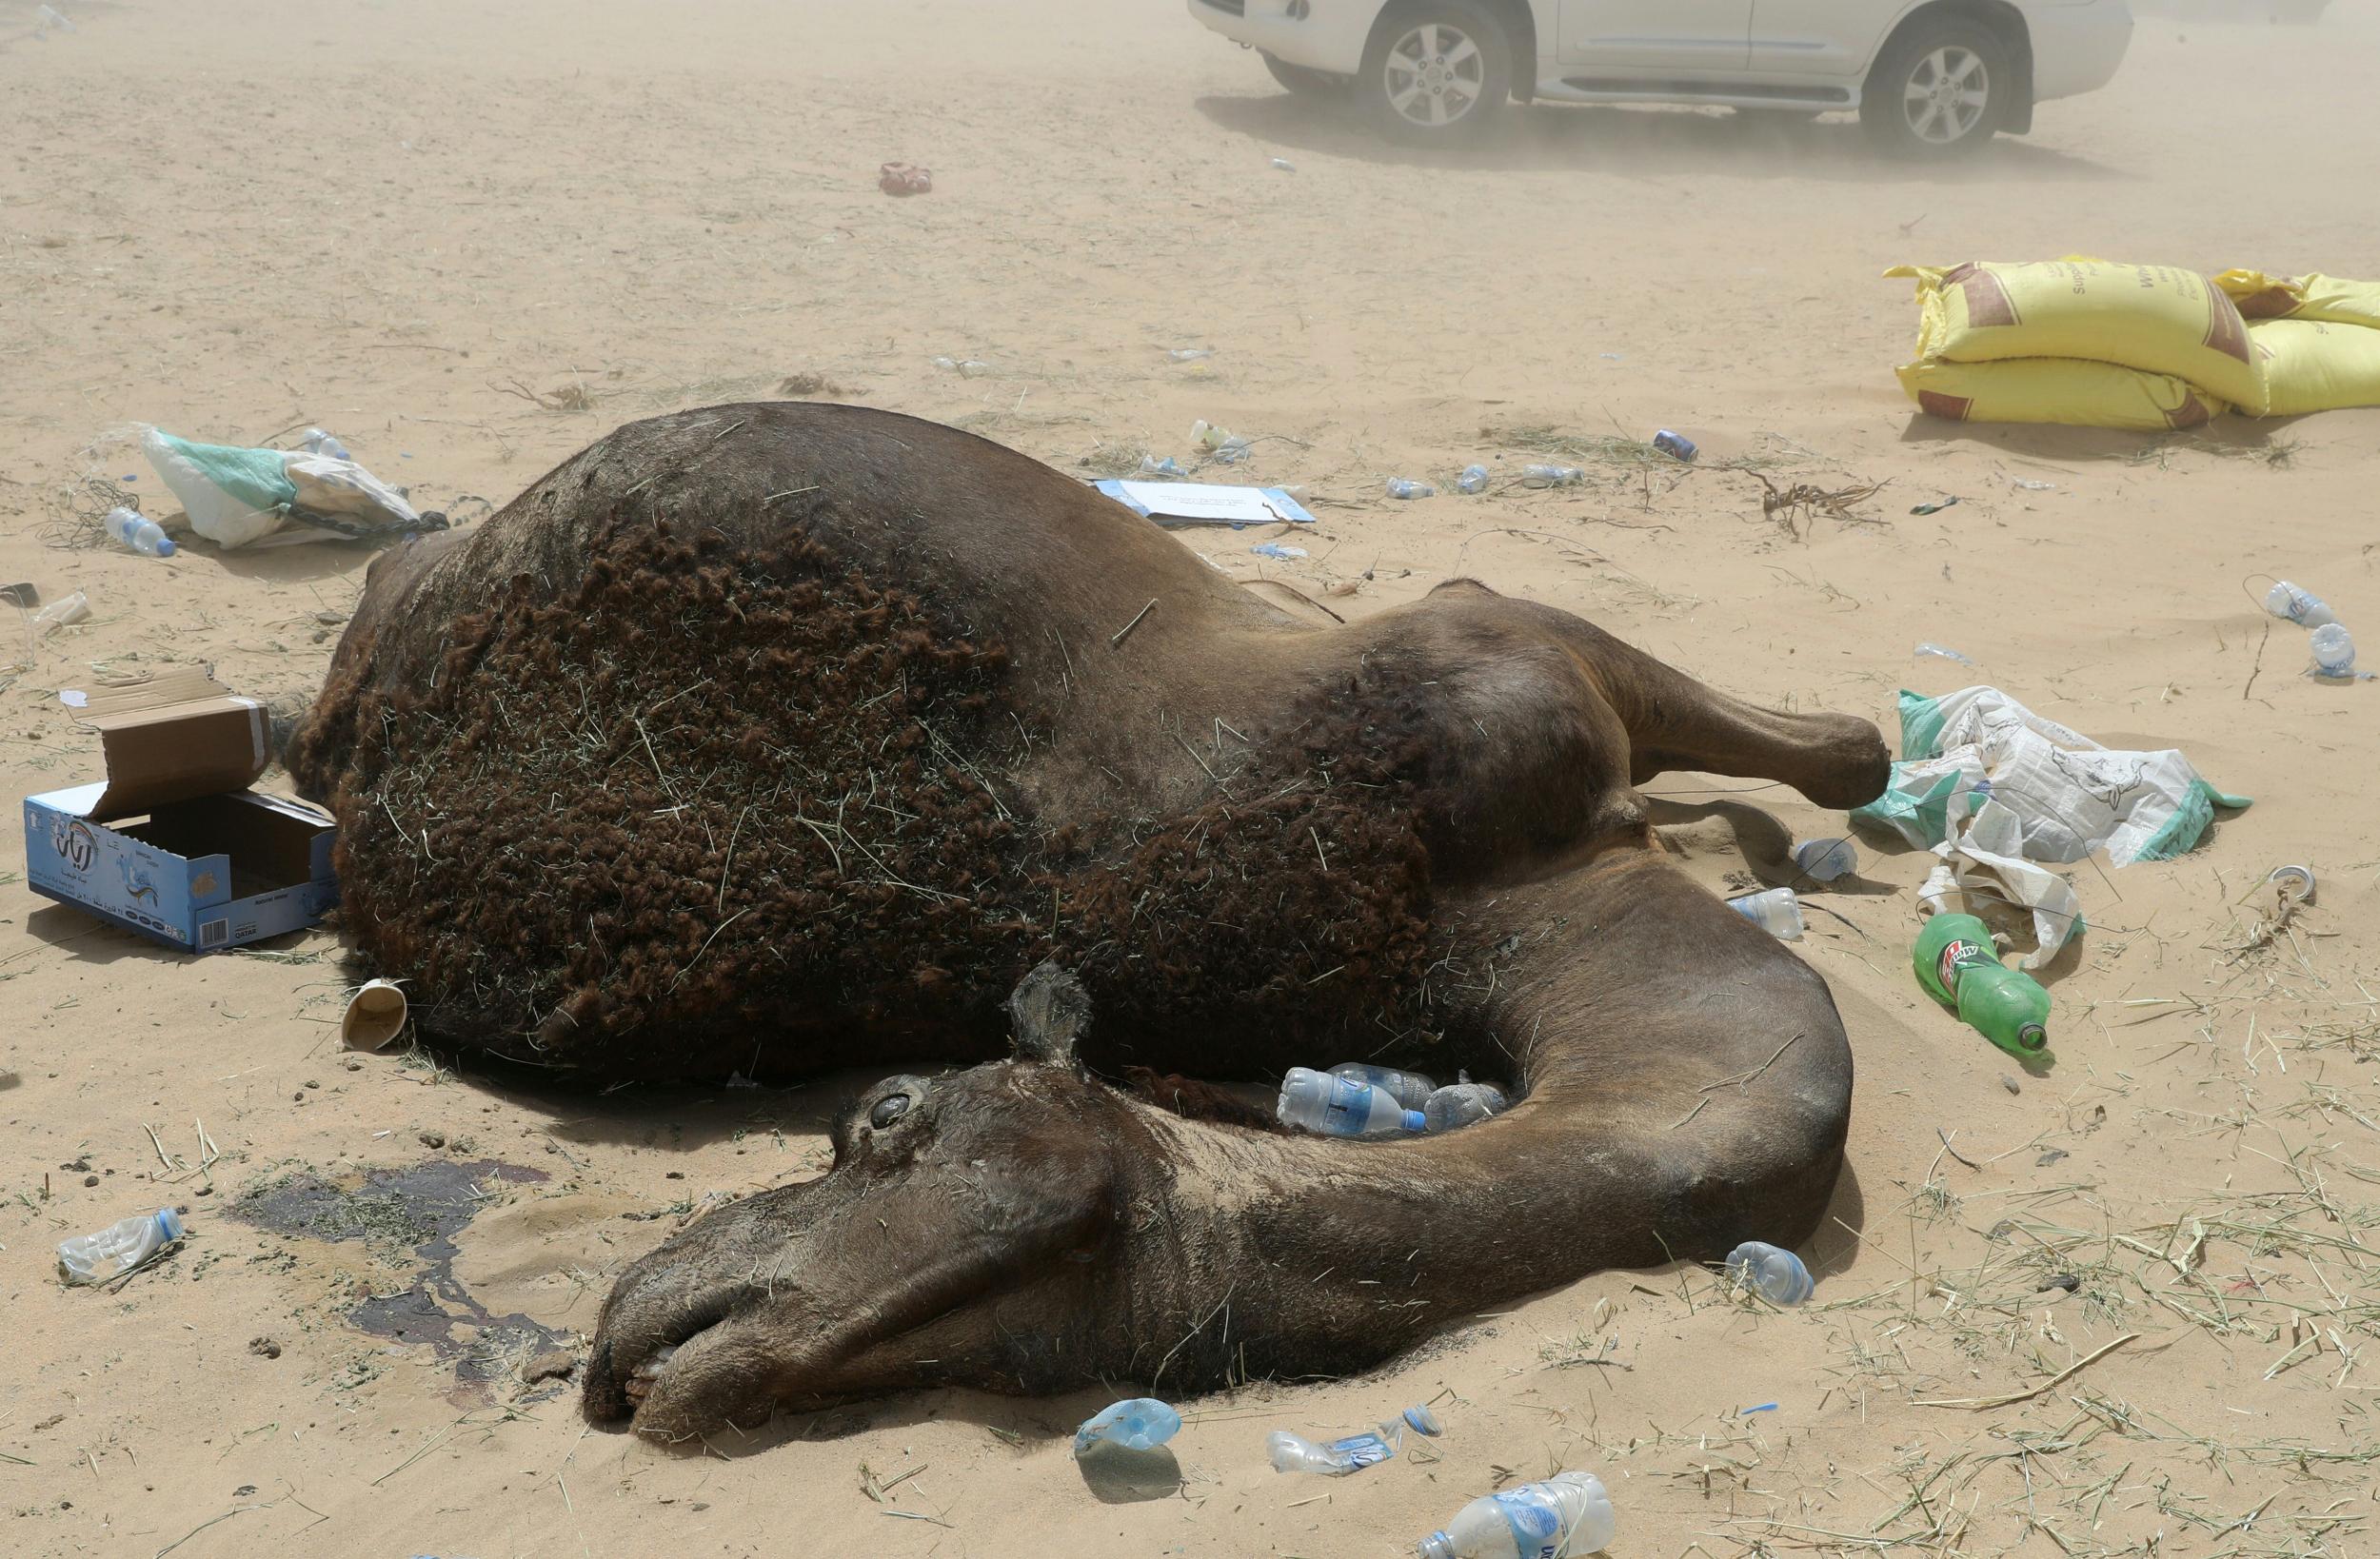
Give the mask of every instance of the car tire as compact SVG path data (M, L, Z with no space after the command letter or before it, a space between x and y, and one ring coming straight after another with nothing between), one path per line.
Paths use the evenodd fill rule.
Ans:
M1480 0L1405 0L1389 8L1375 25L1355 88L1367 115L1391 138L1417 146L1451 146L1471 142L1501 109L1511 91L1513 49L1502 21Z
M2006 114L2017 84L2006 43L1994 30L1965 16L1945 15L1919 19L1889 42L1871 69L1862 91L1861 123L1877 148L1890 155L1935 161L1973 153L1992 139Z
M1344 97L1348 89L1348 78L1285 62L1270 52L1263 52L1261 56L1266 68L1277 83L1295 96L1318 100Z

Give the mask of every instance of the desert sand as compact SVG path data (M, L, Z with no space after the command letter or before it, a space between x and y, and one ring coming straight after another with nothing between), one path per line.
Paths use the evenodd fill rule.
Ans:
M1833 985L1858 1056L1853 1138L1806 1309L1755 1308L1700 1267L1607 1273L1481 1316L1365 1379L1267 1383L1187 1404L1176 1477L1135 1488L1086 1483L1063 1433L1115 1392L1022 1401L955 1392L864 1404L674 1450L584 1423L570 1383L523 1378L538 1335L583 1336L618 1269L708 1204L818 1173L826 1119L865 1073L797 1089L567 1090L464 1061L342 1054L337 926L220 957L183 957L30 893L17 842L0 852L0 1271L10 1339L0 1375L0 1551L30 1555L1390 1555L1493 1486L1579 1466L1612 1487L1625 1559L1798 1554L2346 1555L2376 1551L2379 1119L2373 687L2310 681L2303 632L2258 610L2263 576L2306 583L2380 645L2380 411L2171 437L1957 426L1917 419L1891 377L1915 325L1890 264L2095 254L2190 266L2380 274L2380 129L2370 87L2380 19L2350 3L2313 30L2144 20L2120 78L1951 173L1876 165L1848 122L1771 128L1718 114L1537 108L1466 159L1409 156L1297 101L1168 0L710 4L84 0L77 32L36 40L30 0L0 8L0 579L91 598L91 620L43 639L0 615L0 780L16 796L96 778L97 749L58 691L188 661L289 709L316 688L370 555L345 544L146 558L97 544L91 523L112 483L170 520L176 507L117 434L135 420L219 443L281 443L319 424L421 504L470 521L617 423L676 407L806 391L957 422L1081 475L1188 447L1195 417L1256 438L1255 477L1301 484L1321 521L1303 562L1270 563L1228 531L1181 537L1239 579L1278 578L1342 614L1377 613L1456 573L1569 608L1735 694L1891 721L1895 692L1986 681L2113 746L2180 747L2214 783L2256 798L2177 861L2073 871L2092 929L2053 970L2055 1067L2031 1076L1921 997L1907 964L1923 855L1865 839L1859 880L1817 894L1800 952ZM1677 774L1653 786L1686 868L1717 892L1775 879L1781 844L1843 823L1776 787ZM1347 1433L1427 1400L1445 1437L1345 1481L1275 1475L1264 1432ZM102 1292L58 1283L58 1239L167 1203L188 1209L189 1238L170 1258ZM1707 470L1592 459L1581 488L1520 488L1526 429L1641 438L1665 425L1700 441ZM1751 458L1780 484L1882 488L1840 516L1764 517ZM2319 902L2266 936L2254 890L2281 861L2321 873ZM874 184L885 159L930 167L933 193L895 201ZM1436 480L1440 497L1391 504L1390 475ZM1475 458L1499 474L1485 497L1447 490ZM1919 640L1958 647L1976 668L1911 656Z

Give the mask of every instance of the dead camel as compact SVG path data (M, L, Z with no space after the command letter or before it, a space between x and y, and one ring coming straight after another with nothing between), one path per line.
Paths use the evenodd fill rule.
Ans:
M1026 458L956 430L872 410L788 403L718 407L626 425L559 467L476 531L418 538L381 559L288 766L338 817L346 925L362 954L412 984L424 1024L456 1041L598 1076L780 1075L902 1056L989 1064L880 1083L841 1117L828 1174L721 1210L628 1268L605 1304L585 1392L589 1412L669 1438L793 1407L945 1383L1029 1392L1125 1378L1173 1391L1364 1368L1475 1310L1606 1267L1716 1255L1739 1237L1796 1240L1819 1218L1838 1172L1852 1081L1847 1041L1821 978L1666 862L1635 785L1670 767L1776 780L1832 807L1875 796L1888 760L1868 721L1764 712L1718 695L1571 616L1461 582L1345 628L1303 627L1232 585L1151 524ZM1174 1077L1136 1097L1101 1076L1255 1077L1350 1055L1510 1078L1525 1095L1506 1115L1450 1135L1365 1146L1261 1131Z

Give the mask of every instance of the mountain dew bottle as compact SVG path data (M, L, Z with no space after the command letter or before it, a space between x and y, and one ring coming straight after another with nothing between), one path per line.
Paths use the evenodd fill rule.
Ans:
M2046 1022L2052 1006L2048 992L2028 974L2006 967L2000 960L1986 924L1972 915L1942 913L1924 922L1912 957L1919 984L2000 1049L2021 1059L2038 1054L2047 1044Z

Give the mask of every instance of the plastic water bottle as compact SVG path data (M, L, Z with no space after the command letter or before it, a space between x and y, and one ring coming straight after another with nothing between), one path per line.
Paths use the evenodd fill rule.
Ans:
M161 1209L155 1212L128 1217L95 1233L68 1238L58 1246L58 1262L66 1281L70 1284L96 1284L141 1267L165 1247L184 1237L184 1224L173 1209Z
M1284 1431L1275 1431L1266 1437L1267 1454L1277 1473L1309 1472L1324 1475L1343 1475L1390 1458L1395 1452L1383 1436L1368 1432L1319 1445Z
M1405 478L1390 478L1386 484L1387 495L1392 499L1406 500L1435 496L1436 489L1433 484Z
M1417 1549L1420 1559L1574 1559L1606 1549L1616 1532L1616 1516L1602 1482L1593 1474L1567 1470L1544 1482L1528 1484L1471 1501L1441 1529L1423 1539Z
M1524 467L1521 480L1524 485L1535 487L1550 487L1576 484L1583 480L1583 471L1580 467L1547 464L1531 464Z
M1142 477L1174 478L1184 478L1189 474L1175 457L1169 456L1160 459L1143 454L1138 474Z
M1732 1280L1781 1308L1797 1306L1810 1298L1815 1284L1802 1260L1792 1252L1755 1240L1738 1245L1726 1258L1725 1268Z
M1170 362L1179 363L1185 363L1202 360L1214 355L1213 348L1200 347L1183 347L1167 350L1167 357Z
M2288 581L2277 581L2265 596L2265 607L2272 615L2309 628L2316 628L2333 623L2337 621L2330 607L2319 598Z
M1103 1446L1132 1451L1145 1451L1163 1445L1178 1433L1183 1424L1178 1410L1160 1400L1146 1397L1120 1400L1081 1423L1074 1436L1074 1454L1079 1458Z
M308 427L304 431L303 444L308 452L342 460L351 459L347 449L338 439L320 427Z
M1475 495L1484 491L1489 483L1490 474L1483 464L1474 464L1465 467L1455 483L1458 492Z
M1780 887L1727 899L1729 907L1781 940L1796 940L1803 935L1804 925L1800 906L1793 889Z
M2333 680L2350 680L2354 678L2355 648L2350 635L2345 626L2330 621L2310 635L2310 644L2315 662L2315 675Z
M37 39L46 39L46 30L52 28L69 34L78 31L77 25L50 5L43 4L36 11L35 35Z
M1254 544L1250 549L1253 554L1278 561L1291 561L1306 558L1309 554L1304 548L1270 542Z
M1382 1422L1377 1430L1319 1445L1285 1431L1272 1431L1266 1441L1268 1458L1278 1473L1308 1472L1325 1475L1344 1475L1395 1456L1407 1428L1432 1437L1441 1432L1438 1421L1426 1405L1406 1409L1400 1418Z
M1330 1075L1337 1078L1351 1078L1364 1082L1390 1095L1403 1110L1420 1110L1438 1085L1422 1074L1359 1062L1345 1062L1333 1067Z
M1792 853L1792 860L1801 872L1814 881L1832 882L1853 873L1857 865L1856 850L1848 839L1834 838L1809 840L1796 844Z
M110 539L138 552L162 558L174 556L176 546L160 526L130 508L122 505L109 509L103 523Z
M1404 1109L1394 1095L1360 1079L1330 1076L1304 1068L1288 1069L1277 1101L1277 1115L1285 1125L1344 1138L1379 1138L1420 1134L1426 1127L1420 1111Z
M1914 646L1914 657L1918 659L1940 658L1970 666L1976 664L1972 658L1953 648L1931 641L1921 641Z
M2020 1059L2038 1054L2048 1043L2046 1025L2052 1004L2048 992L2029 975L2001 963L1987 925L1973 915L1944 912L1926 918L1913 950L1913 966L1922 988L1998 1047Z
M1492 1084L1464 1081L1436 1090L1425 1100L1422 1111L1426 1131L1433 1135L1458 1129L1501 1113L1508 1107L1507 1095Z

